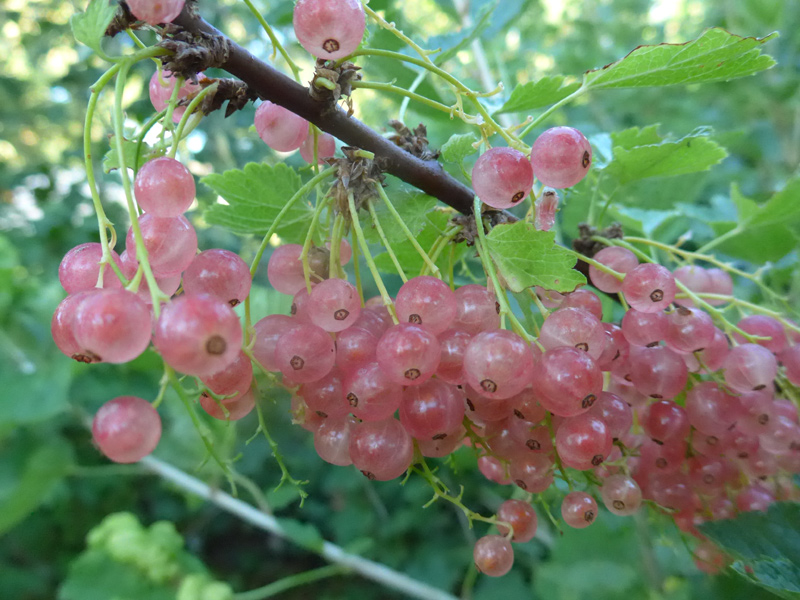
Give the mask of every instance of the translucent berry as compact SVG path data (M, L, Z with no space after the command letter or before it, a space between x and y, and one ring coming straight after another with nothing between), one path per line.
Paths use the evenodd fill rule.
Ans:
M743 344L732 349L725 360L723 365L725 381L733 389L739 392L756 391L766 388L771 385L777 373L777 361L774 355L767 348L754 344Z
M600 321L588 311L581 308L561 308L549 315L542 325L539 341L547 349L562 347L572 347L588 353L595 360L599 358L605 348L607 337L605 330Z
M742 415L742 408L738 399L726 393L713 381L697 383L687 394L685 408L690 424L699 431L708 435L722 435L730 429L733 424L737 422Z
M660 312L673 302L677 290L673 276L668 269L654 263L645 263L634 268L627 274L623 282L622 291L625 299L632 308L638 311L648 313Z
M274 150L281 152L289 152L299 149L308 136L308 122L300 116L281 106L268 101L263 101L256 110L254 122L257 133L264 143Z
M298 0L294 9L293 21L295 33L300 44L310 53L318 58L329 60L336 60L352 54L361 43L366 27L366 16L360 0Z
M591 413L586 413L565 420L556 433L556 449L564 464L579 470L587 470L600 465L611 452L613 441L607 425L602 419Z
M607 509L614 514L620 516L629 516L635 514L640 509L642 501L642 493L640 488L634 479L625 475L619 474L606 477L600 490L602 500Z
M572 292L565 294L559 309L572 308L582 309L590 313L597 319L602 321L603 317L603 307L600 298L593 292L587 289L580 288Z
M406 472L411 465L413 457L413 442L411 437L399 421L393 418L375 422L362 422L351 426L349 450L353 464L358 469L370 480L386 481L397 478Z
M576 491L567 494L562 502L561 511L562 517L567 525L576 529L582 529L591 525L597 517L598 511L598 507L596 502L593 497L584 492Z
M95 415L92 425L93 438L100 451L111 460L118 463L134 463L151 453L157 445L162 431L160 416L148 401L132 396L122 396L106 402Z
M122 289L114 290L98 290L90 293L77 305L73 323L73 332L83 355L97 357L101 362L116 363L128 362L139 356L149 345L152 329L150 312L145 303L134 294Z
M353 463L350 457L350 431L353 420L348 417L344 416L339 418L329 418L322 422L314 433L314 447L319 456L327 462L339 466L347 466Z
M252 351L253 355L263 368L269 371L280 371L275 355L275 349L279 339L284 333L301 324L291 317L284 315L276 315L267 316L259 321L254 325L255 342Z
M318 380L328 374L334 366L335 360L335 349L334 342L330 335L322 329L314 325L301 324L284 333L277 341L274 356L277 365L284 376L297 383L306 383Z
M666 336L669 325L666 314L662 312L656 312L648 313L635 310L628 310L622 318L621 325L622 331L627 341L634 346L642 346L646 347L658 345Z
M152 76L149 83L149 96L154 109L159 112L165 110L174 90L177 80L173 73L167 70L163 70L162 72L156 71ZM204 88L198 83L190 81L185 81L181 86L178 93L178 100L185 100L191 95L195 94ZM173 120L176 124L180 121L186 110L187 106L176 106L173 112ZM206 79L201 72L198 76L198 80ZM139 0L145 2L148 0Z
M683 306L679 306L667 318L667 327L666 334L664 339L668 347L678 352L693 352L703 350L714 341L716 329L710 316L705 312L697 308L690 308Z
M482 474L489 480L501 485L509 485L512 483L503 463L494 457L488 456L483 456L478 459L478 467Z
M683 439L690 431L690 423L685 409L671 401L662 400L651 404L641 417L641 424L645 432L652 440L662 444L669 441Z
M417 440L417 445L421 454L425 457L442 458L447 456L462 446L466 431L462 425L459 429L443 438L424 440Z
M709 277L708 286L704 291L705 293L729 296L733 296L733 282L730 274L723 270L718 268L706 269ZM725 304L727 300L713 299L708 299L709 304L716 306Z
M242 302L249 294L251 286L250 272L246 263L235 253L221 249L210 249L197 254L183 274L183 283L184 291L189 294L210 294L234 306Z
M503 399L512 397L521 391L532 381L534 360L531 348L524 340L512 332L505 330L478 333L470 342L465 353L463 366L466 382L484 396L493 399Z
M399 412L401 422L412 437L419 439L442 439L459 430L463 421L465 410L463 393L454 386L434 378L419 386L409 387L404 390Z
M177 160L167 157L159 157L144 164L137 173L134 183L134 191L137 203L145 212L157 217L167 218L180 216L187 211L194 200L196 191L194 179L186 167Z
M317 146L316 152L318 164L326 164L325 161L334 156L336 149L336 144L335 139L332 135L323 132L318 134L316 138ZM303 159L311 165L314 161L314 135L309 134L303 143L300 147L300 153Z
M594 260L615 271L624 275L639 265L638 257L629 250L625 248L611 246L602 249L598 253L594 255ZM589 272L590 278L593 285L600 290L607 293L619 293L622 289L622 281L618 279L614 276L604 272L593 266L589 266Z
M553 481L553 477L552 472L554 464L551 458L544 454L534 453L528 453L523 456L516 457L511 461L510 472L510 477L519 488L531 493L540 493L549 488Z
M591 357L585 352L574 348L562 347L546 351L540 361L535 378L542 406L554 414L565 417L570 417L588 411L596 401L603 388L603 375Z
M395 305L399 321L425 326L428 330L437 335L449 328L457 313L457 303L455 294L446 283L437 278L429 276L419 276L411 279L404 284L397 293Z
M62 260L59 267L59 279L62 286L68 294L95 289L97 285L100 269L99 263L102 258L102 246L98 243L86 243L75 247L68 251ZM111 267L107 264L104 269L103 285L105 289L121 288L121 283ZM119 266L121 259L117 253L111 250L111 257Z
M475 192L484 203L494 208L505 209L518 205L530 194L533 183L533 169L530 163L523 153L512 148L498 147L489 149L477 160L472 172L472 180Z
M377 361L383 371L395 383L408 386L421 385L433 375L438 367L440 358L440 346L436 336L425 327L406 323L401 323L389 328L383 335L379 341L376 352Z
M781 353L780 357L779 357L786 370L786 377L795 386L800 387L800 344L798 344Z
M219 372L236 360L240 353L242 342L242 330L238 317L227 303L208 295L187 295L178 297L164 306L155 329L154 344L166 363L178 371L191 375L204 376Z
M158 25L164 23L170 23L180 14L184 6L185 0L162 0L158 1L148 0L126 0L131 12L136 18L144 21L151 25Z
M543 132L535 141L531 150L531 161L536 178L545 186L561 189L574 186L585 177L592 163L592 149L588 141L579 130L569 127L554 127Z
M671 399L678 395L685 387L688 380L688 368L680 356L666 347L656 346L649 348L638 348L630 354L629 360L630 376L635 388L641 393L656 399Z
M78 342L75 336L75 315L81 302L92 294L92 291L85 291L68 296L57 306L51 321L51 332L54 343L63 354L79 362L88 363L99 362L100 358L83 348Z
M245 392L249 391L253 380L253 369L249 357L242 352L240 352L234 361L229 364L228 366L212 375L201 377L203 383L212 393L222 396L227 396L235 394L242 396Z
M457 314L451 328L462 330L473 335L484 331L491 331L499 328L500 324L499 306L495 295L484 287L474 284L469 284L458 288L455 292L457 304Z
M380 366L377 362L371 362L346 375L343 387L346 400L352 413L357 417L365 421L380 421L392 416L401 404L403 396L403 391L401 385L393 381Z
M510 542L505 537L498 535L488 535L479 539L476 543L474 549L473 556L476 567L478 571L491 577L500 577L508 573L513 565L514 559L513 549Z
M768 349L774 353L779 354L787 347L788 341L783 325L775 318L764 315L751 315L739 321L738 328L751 335L770 338L766 340L756 340L756 343ZM745 337L738 333L734 333L733 336L738 343L746 343Z
M345 280L333 278L319 283L312 289L306 309L312 322L319 327L329 332L338 332L346 329L356 322L361 312L361 302L357 288Z
M267 274L270 285L276 290L284 294L293 295L306 285L301 258L302 246L295 244L288 244L276 248L270 257L268 264Z
M600 393L597 400L588 413L593 414L603 420L607 425L612 438L616 439L621 437L630 430L633 420L633 412L631 406L621 398L615 394L605 391Z
M156 275L163 276L179 274L186 269L195 257L198 247L197 236L194 228L185 217L160 218L149 214L139 216L139 225L152 270ZM136 247L133 230L129 229L126 240L126 248L129 256L136 257Z
M255 406L255 393L251 390L247 390L246 392L233 398L217 401L210 396L202 394L199 401L203 410L212 417L218 420L225 421L237 421L245 417L252 412Z
M513 500L503 502L497 512L497 520L509 523L513 529L513 534L512 541L518 543L524 543L530 541L534 536L536 532L538 523L537 514L533 508L529 503L519 500ZM498 532L504 536L508 534L508 528L503 525L498 525Z

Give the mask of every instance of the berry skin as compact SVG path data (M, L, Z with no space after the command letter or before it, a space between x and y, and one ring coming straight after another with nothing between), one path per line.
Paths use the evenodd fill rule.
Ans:
M75 247L68 251L62 260L59 267L59 279L62 286L68 294L95 289L97 284L100 270L99 262L102 258L102 246L98 243L86 243ZM121 284L110 265L106 265L104 270L103 287L107 289L121 288ZM111 249L111 257L118 266L121 262L120 256Z
M318 134L316 139L317 145L317 156L318 164L325 164L325 160L334 156L336 149L336 143L335 139L332 135L323 132ZM313 134L309 134L303 143L300 147L300 153L303 159L309 164L313 164L314 158L314 138ZM348 262L345 259L344 263Z
M677 352L694 352L704 349L714 341L716 329L710 316L699 308L689 308L679 305L676 310L667 317L667 331L664 339L668 347Z
M531 162L535 176L543 185L559 189L571 187L577 184L585 177L592 163L592 149L588 141L578 129L567 127L556 127L547 130L540 135L534 143L531 150Z
M600 490L602 500L608 510L614 514L620 516L629 516L637 512L641 506L642 498L642 492L635 480L624 475L618 474L609 476L605 479Z
M498 535L488 535L479 539L476 543L474 549L473 556L476 567L480 572L491 577L500 577L508 573L513 565L514 559L514 553L511 544L505 537Z
M149 344L152 327L150 313L145 303L134 294L123 289L99 290L89 293L76 308L73 324L73 329L77 343L85 351L81 354L97 357L100 361L119 364L131 361L143 353Z
M566 307L551 313L542 326L539 341L547 350L562 347L572 347L587 353L596 360L600 357L607 343L607 336L601 321L590 312L582 308Z
M157 412L148 401L133 396L123 396L111 400L103 405L94 417L92 425L93 439L100 450L111 460L118 463L133 463L150 454L155 448L161 436L161 421Z
M536 533L538 522L536 513L533 508L529 503L519 500L507 500L502 504L497 512L497 516L498 520L508 522L513 528L513 534L512 541L518 543L524 543L530 541ZM508 533L508 528L503 525L498 525L498 532L504 536Z
M151 102L155 110L159 112L165 109L172 95L177 79L170 71L164 70L159 78L159 73L157 70L151 78L149 85L149 94ZM190 95L195 94L203 89L199 83L194 83L190 81L186 81L182 85L178 93L178 100L182 100L187 99ZM176 124L180 121L186 110L187 106L176 106L173 112L173 120ZM202 80L206 78L202 73L198 73L198 80Z
M269 259L268 263L267 274L270 285L278 292L289 295L293 295L306 286L301 258L302 246L298 244L286 244L275 249Z
M210 249L196 255L183 274L183 289L188 294L210 294L226 302L232 306L236 306L245 300L250 293L251 283L250 271L246 263L235 253L221 249Z
M329 332L339 332L348 328L357 321L361 311L361 303L357 288L345 280L336 278L326 280L316 285L312 290L306 308L311 321L319 327Z
M587 413L565 420L556 433L556 449L564 464L579 470L587 470L600 465L611 452L613 440L607 425L602 419L591 413Z
M558 416L571 417L588 411L596 401L603 388L603 374L589 354L574 348L562 347L549 350L544 354L539 362L535 378L540 396L539 401L543 407Z
M298 0L294 8L293 21L295 33L300 44L310 53L318 58L329 60L343 58L353 53L361 43L366 27L366 17L361 0Z
M145 163L137 173L134 183L134 191L137 203L147 213L164 218L179 216L186 212L194 200L196 191L194 179L191 174L182 163L172 158L166 157L160 157Z
M403 397L403 390L400 385L392 381L376 362L371 362L348 374L343 382L343 389L349 409L355 416L364 421L381 421L391 417L401 404Z
M398 319L402 322L406 322L418 325L424 325L428 330L437 335L448 329L456 316L458 306L455 295L448 285L438 278L427 276L420 276L409 280L398 291L395 302Z
M274 356L277 365L284 376L296 383L309 383L321 379L333 369L335 362L335 350L334 341L327 332L317 326L308 324L301 324L284 333L277 341Z
M92 294L91 290L73 294L64 299L57 307L51 321L51 332L54 343L63 354L79 362L88 363L99 362L100 358L85 350L75 338L75 315L81 302Z
M529 345L522 338L511 332L502 329L490 332L483 332L475 336L468 345L464 356L463 369L466 382L482 395L491 399L504 399L512 397L523 390L533 379L533 353Z
M263 101L256 110L254 122L257 133L264 143L274 150L281 152L290 152L299 149L308 136L308 124L306 120L285 108L269 101Z
M347 466L352 464L349 451L350 439L350 431L353 420L348 417L342 417L337 419L330 418L323 421L314 433L314 447L320 457L327 462L339 466Z
M757 344L763 346L776 354L780 354L787 346L788 340L783 326L778 320L768 316L762 315L751 315L739 321L737 326L747 333L752 335L771 338L766 340L756 340ZM745 337L738 333L734 333L733 336L736 341L741 344L746 343Z
M205 394L201 394L199 402L203 410L213 418L223 421L235 421L239 420L251 413L255 406L255 395L250 389L244 393L240 394L233 398L222 400L218 403L211 397Z
M644 263L630 270L623 281L622 290L625 299L632 308L638 311L648 313L660 312L669 306L674 300L677 290L673 275L665 268L659 265L651 263Z
M397 419L390 418L382 421L357 423L352 425L350 432L349 453L354 466L358 469L370 480L386 481L397 478L406 472L411 465L413 458L413 440Z
M688 379L688 368L680 356L668 348L661 346L646 348L639 347L631 351L629 359L629 374L635 388L641 393L656 399L671 399L678 395L686 386Z
M629 250L625 248L611 246L601 249L594 257L595 260L617 272L625 275L639 264L638 258ZM590 278L593 285L600 290L607 293L619 293L622 289L622 281L611 275L600 270L593 266L589 266L589 272Z
M584 492L574 491L566 495L562 503L561 510L562 517L567 525L576 529L582 529L591 525L597 517L598 511L598 507L596 502L593 497Z
M146 22L151 25L158 25L162 23L170 23L179 15L184 6L185 0L127 0L128 6L135 17Z
M742 344L732 349L725 360L723 365L725 382L734 390L742 393L764 389L771 385L776 376L778 367L776 358L767 348L754 344Z
M440 345L435 335L424 327L405 323L401 323L389 328L380 339L376 351L377 363L390 380L400 385L411 386L421 385L433 375L438 367L440 359Z
M498 147L489 149L477 160L472 172L472 180L475 192L482 201L489 206L499 209L506 209L516 206L529 195L533 184L533 170L525 155L516 149Z
M460 429L464 418L465 408L463 393L457 388L438 379L432 379L419 386L409 387L404 390L399 412L401 422L412 437L419 439L443 439Z
M689 433L691 426L685 409L671 401L662 400L651 404L641 417L641 424L647 435L654 441L660 444L674 440L683 439Z
M555 224L560 199L557 191L546 187L542 192L541 196L535 201L535 220L534 224L537 230L544 231L549 231Z
M474 284L469 284L458 288L455 292L457 304L457 313L451 327L474 335L484 331L490 331L498 329L500 325L499 305L495 295L484 287Z
M183 216L167 218L160 218L147 213L139 217L139 223L144 243L154 275L161 277L180 274L187 268L194 258L197 252L198 246L196 231L189 221ZM136 257L136 246L132 228L130 228L126 238L126 249L130 257Z
M237 316L228 304L214 297L207 295L191 295L187 294L179 297L164 306L155 329L154 344L166 363L178 371L191 375L204 376L212 375L224 369L236 360L240 353L242 342L242 330Z

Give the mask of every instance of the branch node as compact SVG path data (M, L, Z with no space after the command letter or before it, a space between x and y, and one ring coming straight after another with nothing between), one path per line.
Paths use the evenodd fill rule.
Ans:
M347 61L339 65L334 61L321 59L317 59L314 75L309 85L309 93L312 98L333 108L343 95L347 97L348 115L352 115L352 102L350 98L352 94L352 82L361 80L360 67L351 62ZM327 80L332 83L331 88L315 85L315 81L319 79Z
M329 164L337 166L337 182L333 187L331 191L336 212L343 214L349 223L350 217L348 194L352 191L357 211L370 200L376 196L375 185L382 185L385 178L382 170L376 161L363 155L359 149L351 147L343 147L342 151L346 157L342 159L329 159Z
M419 124L415 130L411 130L401 122L397 120L390 120L389 125L397 132L388 139L404 150L421 159L426 161L431 160L437 160L440 154L439 150L429 148L429 142L427 136L427 130L424 124Z
M173 73L186 79L194 80L197 74L209 68L221 68L228 62L232 47L230 40L222 36L214 35L203 32L191 32L181 27L173 25L167 25L163 31L164 39L157 45L168 50L172 53L161 58L164 67Z
M592 240L592 237L599 235L607 239L622 239L624 235L623 229L621 223L613 223L605 229L599 232L596 228L586 223L582 223L578 225L579 237L573 240L573 249L585 256L592 258L596 253L605 248L604 244Z
M464 242L469 246L474 246L478 233L476 219L471 215L465 215L461 214L453 217L450 221L450 225L461 227L459 233L453 238L452 243L456 244ZM491 210L484 210L482 217L485 232L488 233L487 228L487 220L489 225L488 230L502 224L512 223L518 220L515 216L505 211Z

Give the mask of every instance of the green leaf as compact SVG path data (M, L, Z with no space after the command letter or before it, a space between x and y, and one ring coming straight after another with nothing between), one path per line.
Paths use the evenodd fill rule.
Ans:
M771 56L762 54L759 46L777 37L777 32L762 38L736 36L720 28L710 28L695 40L681 44L662 44L637 47L625 57L600 69L589 71L584 74L584 89L620 88L664 86L729 80L754 74L770 68L777 63Z
M453 134L441 148L441 156L444 161L456 164L461 164L466 157L479 152L473 145L478 141L478 137L471 132L466 134Z
M620 131L611 133L612 144L614 148L630 149L636 146L658 144L664 139L658 132L658 125L654 124L643 128L635 127L630 128Z
M216 204L207 209L204 214L205 219L209 224L222 226L237 234L266 234L275 218L289 199L299 190L302 184L300 176L283 162L273 166L262 163L249 163L241 170L236 169L206 176L201 181L228 202L228 205ZM285 242L298 242L304 239L312 213L308 204L300 200L284 217L276 232Z
M519 292L533 286L540 286L546 289L562 292L569 292L586 283L585 277L573 268L577 261L576 257L567 250L555 244L555 232L537 231L531 223L520 222L510 225L499 225L490 232L487 238L488 248L491 256L512 292Z
M665 141L655 144L632 146L628 148L614 147L614 158L605 170L612 175L622 184L641 179L679 175L703 171L720 162L728 155L726 150L708 137L706 132L690 134L678 141ZM627 144L631 140L625 140Z
M421 231L427 222L427 214L433 209L437 202L435 198L421 193L403 192L393 193L392 202L395 208L412 233L416 235ZM378 219L389 242L393 245L407 239L405 233L398 227L394 217L390 213L384 202L380 198L373 201ZM371 243L382 243L375 227L371 225L371 219L367 216L362 218L362 225L367 241Z
M113 170L119 169L119 161L114 136L111 136L109 141L111 148L104 156L102 165L104 172L109 173ZM136 168L136 163L138 143L125 139L123 141L123 154L125 166L132 169ZM143 164L147 161L150 148L146 145L142 143L141 152L139 159L139 165Z
M67 443L56 439L52 444L41 447L30 456L16 485L8 496L0 497L0 536L31 514L45 500L55 487L68 473L72 464L72 449ZM19 397L16 401L23 401Z
M757 209L746 211L748 217L744 220L740 211L740 218L747 226L759 226L775 224L786 224L800 221L800 176L796 176L788 182L782 190L774 194L767 203Z
M738 229L736 234L715 246L715 251L737 258L758 264L777 261L796 249L800 242L788 227L782 224L772 224L763 226L747 227L742 228L740 224L732 221L709 223L716 238Z
M38 354L26 353L23 364L18 365L6 362L0 373L0 387L6 400L0 403L0 425L33 423L46 420L68 409L68 391L72 376L72 361L59 353L49 351ZM53 344L48 339L47 344Z
M558 75L544 77L532 82L519 85L513 90L508 101L495 114L523 112L551 105L563 99L581 87L581 82L565 82L565 76Z
M81 554L69 567L68 575L59 591L58 600L134 600L147 598L149 600L176 600L176 591L166 586L155 583L144 577L141 571L132 565L117 562L102 551L91 550Z
M785 598L800 599L800 504L787 502L772 504L766 513L758 512L741 513L736 519L708 522L698 527L701 531L724 550L752 569L752 574L746 576L752 581Z
M323 549L324 540L318 529L313 525L309 523L302 523L293 519L283 518L278 518L277 520L289 539L301 546L313 552L319 552Z
M85 12L73 15L70 21L73 34L77 41L89 47L102 57L106 56L102 49L101 42L107 28L116 13L117 3L109 4L108 0L91 0Z

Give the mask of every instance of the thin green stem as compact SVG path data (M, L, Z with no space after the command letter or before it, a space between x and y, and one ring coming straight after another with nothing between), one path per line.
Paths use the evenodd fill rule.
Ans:
M316 207L313 213L310 225L306 235L301 254L301 259L307 291L310 295L312 289L311 274L309 259L309 254L321 215L322 211L328 204L325 198L318 198Z
M424 81L427 76L428 71L421 70L410 86L408 91L413 93ZM411 97L407 96L402 101L398 114L398 119L401 123L405 123L405 115L409 105Z
M553 105L548 109L532 121L520 132L519 137L523 138L552 114L563 106L571 102L585 92L587 89L582 86L572 93Z
M553 454L556 465L562 477L567 484L571 492L573 489L573 484L564 467L558 452L554 452ZM545 420L553 446L555 448L556 441L554 428L552 422L552 415L548 412Z
M713 248L730 239L742 233L743 229L739 226L738 226L733 229L722 235L716 237L703 246L697 250L697 253L702 254L707 252Z
M263 600L274 597L289 590L321 580L336 576L348 574L350 571L345 567L338 565L330 565L288 576L265 586L246 592L238 593L233 596L233 600Z
M440 272L438 268L418 242L415 235L412 233L403 219L396 209L381 185L378 183L375 187L390 213L408 240L419 254L424 262L426 263L436 277L440 277Z
M261 14L255 7L250 0L243 0L251 11L269 38L273 46L273 57L276 49L280 53L290 68L296 81L300 82L300 69L294 62L280 43L275 35L274 31Z
M624 279L625 275L614 270L607 266L572 249L567 247L562 247L568 252L575 256L580 260L594 267L598 270L604 273L612 276L621 281Z
M288 483L294 487L300 496L300 505L302 508L305 498L309 495L303 488L308 482L294 479L289 473L282 456L278 450L278 445L270 434L265 422L263 411L258 401L255 406L258 418L259 425L259 429L263 434L267 441L274 457L281 471L281 478L275 489L279 489L284 483Z
M148 285L152 301L154 315L157 319L160 314L160 302L169 299L159 288L149 263L148 254L143 238L133 197L128 169L125 165L123 120L124 120L122 104L123 94L128 72L135 61L148 57L142 52L122 62L120 67L115 86L115 97L113 119L115 133L114 138L118 161L121 166L119 170L122 182L136 247L136 254Z
M215 82L202 90L194 97L187 107L179 122L173 138L171 149L169 153L169 157L174 158L177 152L178 145L183 138L184 131L189 120L194 115L197 108L206 96L216 91L219 82Z
M399 322L393 302L384 284L370 251L362 229L359 220L352 191L348 193L348 200L353 230L357 241L361 249L373 278L383 300L384 304L389 312L394 324L398 324Z
M352 88L370 89L393 93L404 96L408 99L414 100L435 109L452 115L453 111L452 107L443 104L411 91L389 83L358 81L352 83Z
M372 202L371 201L367 201L368 210L377 233L383 244L403 283L407 282L408 278L393 249L389 241L386 236Z
M342 234L344 227L344 218L341 214L337 214L332 228L329 269L329 278L334 278L343 274L340 257L341 251L341 246Z
M356 238L355 233L351 231L351 240L352 256L354 275L356 286L362 306L363 307L365 302L364 300L363 285L360 271L359 248Z
M137 174L140 167L141 151L144 144L144 139L152 127L164 117L166 113L166 109L153 114L143 126L139 130L136 135L136 150L133 167L134 171L134 174Z

